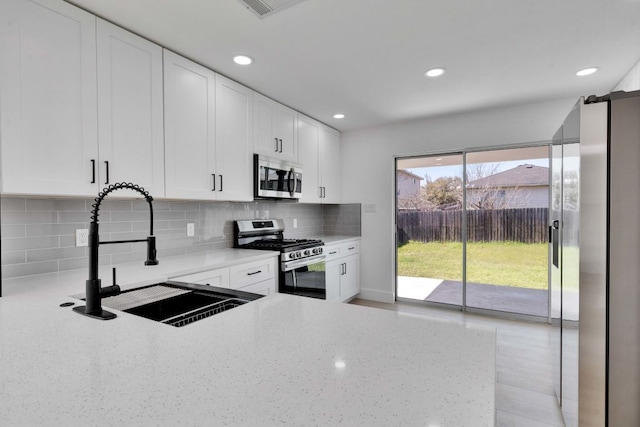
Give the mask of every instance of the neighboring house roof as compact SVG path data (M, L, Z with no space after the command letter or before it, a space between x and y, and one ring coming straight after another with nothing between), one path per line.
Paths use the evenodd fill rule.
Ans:
M410 172L406 170L402 169L398 169L397 172L397 173L401 173L414 178L421 180L425 179L424 178Z
M549 168L527 164L523 164L511 169L468 183L466 188L506 187L544 186L549 185Z

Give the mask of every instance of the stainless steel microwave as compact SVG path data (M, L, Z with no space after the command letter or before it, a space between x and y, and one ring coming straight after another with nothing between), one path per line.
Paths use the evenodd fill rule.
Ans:
M302 168L298 164L255 154L254 157L254 198L299 199L302 195Z

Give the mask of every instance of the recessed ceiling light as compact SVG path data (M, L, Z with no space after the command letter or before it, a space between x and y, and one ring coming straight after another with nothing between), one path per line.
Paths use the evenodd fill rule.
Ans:
M333 118L337 119L341 119L345 118L345 115L341 113L338 113L333 115Z
M238 55L234 57L233 60L236 64L243 65L248 65L252 63L253 61L254 60L250 57L245 55Z
M439 68L434 68L427 70L424 74L425 77L436 77L440 76L444 74L446 70L444 68L438 67Z
M593 74L599 70L599 67L590 67L578 71L576 72L576 76L587 76Z

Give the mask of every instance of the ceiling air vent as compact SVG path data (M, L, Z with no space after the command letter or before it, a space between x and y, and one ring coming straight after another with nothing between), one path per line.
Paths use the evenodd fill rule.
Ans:
M294 5L305 0L238 0L246 7L254 12L257 16L262 18L270 15L281 10Z

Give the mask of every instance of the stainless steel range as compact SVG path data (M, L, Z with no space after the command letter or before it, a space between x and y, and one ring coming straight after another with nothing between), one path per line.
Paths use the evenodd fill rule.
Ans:
M284 239L284 221L280 219L240 220L235 222L235 248L280 251L279 292L322 299L326 299L324 243L320 240L304 239Z

